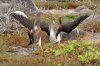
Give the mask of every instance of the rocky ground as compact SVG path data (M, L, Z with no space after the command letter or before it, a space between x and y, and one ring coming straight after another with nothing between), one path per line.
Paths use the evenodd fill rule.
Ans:
M100 25L99 21L100 23L100 4L96 4L96 8L95 15L94 14L94 10L91 9L83 5L84 6L80 6L75 9L71 9L65 10L66 9L60 10L53 9L51 10L40 10L42 13L51 14L59 16L72 15L77 15L79 16L85 14L89 14L90 16L85 20L84 21L81 25L78 26L78 27L80 31L80 35L79 33L78 36L76 31L73 31L69 34L64 34L65 41L65 43L63 40L62 44L63 43L67 44L67 41L70 40L75 40L75 39L79 41L80 40L86 41L89 42L93 42L95 45L96 46L100 47L100 32L99 27L95 27L94 26L95 23L95 26L100 26L99 23ZM23 36L21 38L17 36L13 36L9 35L11 36L8 35L7 37L3 37L1 35L0 38L1 38L10 46L8 46L6 51L5 54L12 56L17 56L16 60L18 57L18 59L22 58L21 59L24 57L25 59L27 56L27 59L25 60L27 65L31 61L26 61L29 58L29 60L31 59L31 60L35 59L37 65L39 62L40 66L42 62L47 62L42 59L47 58L48 62L49 61L52 59L53 61L60 62L60 61L57 60L61 60L61 62L65 61L67 61L65 60L69 58L63 57L62 56L59 58L56 57L56 60L55 58L50 56L50 57L47 55L48 56L44 55L43 56L38 54L34 55L33 53L33 50L31 46L26 48L27 47L23 47L26 46L28 43L28 38L25 33L24 35L24 39ZM10 5L6 3L2 4L4 5L1 4L0 9L10 8L9 7ZM5 17L2 15L0 15L0 19L3 21L5 21ZM34 51L41 50L40 48L35 48L35 50ZM73 59L74 58L70 56L75 62L76 58ZM95 32L93 34L92 32L93 28ZM0 25L1 30L0 28L1 31L2 29L2 25ZM1 8L3 6L5 6L5 8ZM0 11L5 12L7 11L3 11L1 10ZM33 60L32 63L35 63ZM2 62L0 62L0 64L2 64ZM3 59L4 61L6 60L4 59ZM24 60L24 59L22 60L23 62ZM43 52L42 54L44 54ZM1 58L0 60L2 60ZM99 64L97 65L99 66ZM30 66L32 66L31 64ZM41 59L43 60L40 60ZM1 66L3 65L0 65Z
M81 27L84 29L85 27L87 30L87 27L89 31L93 30L88 28L89 26L92 28L94 27L90 26L91 23L92 22L97 22L95 21L100 22L100 15L99 13L98 15L99 11L100 8L98 7L97 6L97 11L96 11L94 16L93 12L94 14L93 10L90 9L83 5L84 6L80 6L75 9L71 9L65 10L66 9L60 10L55 10L57 9L49 10L40 10L41 12L47 14L51 14L61 16L69 15L73 14L74 15L78 15L78 17L81 13L81 15L84 14L90 14L90 16L85 20L84 21L80 26ZM80 31L80 35L79 36L83 37L82 40L87 41L93 41L97 44L99 44L100 42L100 33L98 33L86 32ZM14 54L23 55L27 55L31 54L32 50L32 48L26 48L19 46L15 47L11 47L9 51L7 51L7 53L13 55ZM73 31L69 34L65 34L64 37L65 35L67 36L63 38L71 39L75 39L73 37L77 36L77 32ZM4 4L0 6L4 6L8 8L8 7L11 5L7 6L9 4L4 3ZM95 5L98 6L99 6L99 4ZM3 18L2 16L1 18ZM84 38L83 36L84 34Z
M41 49L39 48L35 48L35 50L32 49L32 45L31 47L24 48L26 47L20 46L10 46L6 52L7 54L12 55L23 55L27 56L28 55L32 55L32 51L36 51ZM77 38L76 41L77 40L81 39L82 41L89 42L93 42L96 46L100 46L100 33L98 33L86 32L83 37L81 34L77 36L80 38ZM63 34L67 36L63 38L66 38L66 40L64 40L65 45L67 40L68 42L68 38L70 40L75 40L75 39L75 35L76 36L78 35L75 33L74 35L72 32L72 35L70 33L69 35ZM72 37L71 37L73 34L74 38ZM70 38L67 37L69 37L70 35ZM80 36L81 36L82 37L80 37Z

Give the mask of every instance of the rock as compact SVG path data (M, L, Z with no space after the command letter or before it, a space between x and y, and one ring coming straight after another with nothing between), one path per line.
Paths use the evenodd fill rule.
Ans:
M74 10L78 12L80 12L78 11L85 9L89 9L84 5L78 7Z
M3 3L3 7L2 8L5 7L7 5L8 6L8 3L11 4L12 7L16 7L16 8L14 8L13 10L16 10L16 8L21 8L22 11L23 9L27 8L29 10L33 12L34 11L38 9L33 0L2 0L2 1L0 1L1 2L0 5L2 5L1 3ZM20 10L20 9L17 9L17 10ZM22 7L22 5L24 6ZM24 7L26 7L24 8ZM5 3L6 2L6 3ZM5 5L5 6L4 6ZM22 7L22 8L21 7ZM23 9L22 8L23 8Z
M6 18L4 16L0 15L0 24L2 22L6 22Z
M71 15L71 14L75 15L79 14L73 9L72 9L64 10L66 9L60 10L53 9L51 10L40 10L40 12L42 12L44 14L48 14L48 15L52 14L62 16L67 15Z
M34 11L38 9L33 1L34 0L0 0L0 31L1 35L3 33L8 33L10 29L11 32L16 32L18 28L22 27L21 26L18 22L18 21L13 18L9 15L10 13L17 10L25 12L27 16L31 15ZM15 26L18 25L17 27ZM5 23L6 21L6 25ZM16 25L15 23L16 21ZM14 27L14 31L13 29ZM5 25L4 26L4 24L5 24Z
M90 14L88 15L93 14L93 11L90 9L83 5L84 6L80 6L75 9L76 12L78 12L78 14L82 15L86 14Z
M87 23L91 22L100 21L100 14L94 14L96 15L91 15L86 19L82 22L85 23L86 22Z
M13 54L22 55L29 55L30 51L27 49L20 46L16 47L10 47L7 52L11 55Z
M33 49L31 48L25 48L20 46L14 47L11 46L11 48L10 46L7 52L9 55L28 55L32 54ZM34 48L34 51L38 50L38 48Z
M100 26L99 28L100 24L100 14L94 14L96 15L91 15L86 19L79 25L80 28L86 31L90 31L90 33L93 29L95 32L99 32L100 30Z
M6 28L5 24L6 25L5 21L6 23L6 18L4 16L0 15L0 31L1 35L5 30Z
M10 0L0 0L0 2L5 3L6 2L7 3L12 1Z
M46 2L46 0L39 0L42 2Z
M15 0L16 3L19 3L23 5L26 5L26 8L28 8L28 10L34 11L38 9L34 2L34 0Z
M6 3L0 3L0 13L7 13L8 10L10 6L10 4Z

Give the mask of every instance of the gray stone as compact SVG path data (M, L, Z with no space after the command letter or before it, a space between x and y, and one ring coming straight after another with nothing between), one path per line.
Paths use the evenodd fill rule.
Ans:
M17 20L13 19L11 16L8 15L12 12L17 10L18 11L19 10L19 11L22 11L25 12L28 17L31 13L34 12L37 8L34 2L33 2L33 0L3 0L0 2L0 25L5 22L7 22L6 26L8 26L9 28L6 29L10 29L10 27L12 27L14 24L15 21L17 24L19 24ZM0 26L0 30L4 30L4 28ZM18 29L19 27L21 27L20 25L18 25L18 28L17 28ZM16 26L13 27L16 28ZM8 3L6 1L8 1ZM8 24L10 22L10 24ZM4 17L1 16L4 16ZM5 18L4 18L5 17ZM5 27L5 26L4 26ZM2 32L2 31L1 32Z
M96 15L91 15L86 19L82 22L84 23L87 22L89 23L90 22L100 21L100 14L94 14Z
M75 11L79 13L80 15L89 14L89 15L94 13L93 12L91 9L90 9L83 5L84 6L80 6L75 9Z
M33 0L15 0L16 3L21 3L22 5L26 5L26 9L27 8L32 11L34 11L38 9Z
M7 13L8 10L10 6L10 4L6 3L0 3L0 13Z
M6 22L6 18L4 16L0 15L0 24L2 22Z
M9 55L28 55L32 54L33 49L31 48L26 48L19 46L15 47L10 47L7 52Z
M100 31L98 26L100 25L100 14L94 14L96 15L91 15L80 24L79 26L82 30L89 31L90 31L90 32L94 30L95 32L99 32Z
M46 0L39 0L42 2L46 2Z

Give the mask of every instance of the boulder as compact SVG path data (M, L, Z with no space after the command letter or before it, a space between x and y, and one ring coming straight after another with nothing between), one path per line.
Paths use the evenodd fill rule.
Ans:
M16 46L18 47L9 47L7 51L8 54L11 55L28 55L32 53L32 49L31 48L27 49L29 48L24 48L20 46Z
M90 31L94 30L96 32L100 32L100 26L99 28L100 24L100 14L94 14L96 15L91 15L86 19L79 25L80 28L86 31Z
M39 0L42 2L46 2L46 0Z
M10 5L9 3L0 3L0 13L7 13L8 9L9 9Z
M16 3L19 3L26 6L27 9L28 7L28 10L34 11L38 9L34 2L34 0L15 0Z
M100 21L100 14L94 14L96 15L91 15L86 19L82 22L84 23L86 23L89 22L87 23L91 22Z
M74 10L77 12L78 12L78 14L82 15L86 14L90 14L88 15L93 14L93 11L84 5L78 7Z
M21 26L18 22L18 21L14 19L10 16L9 15L10 13L17 10L25 12L26 15L28 16L38 9L33 1L34 0L1 0L0 3L0 33L2 33L6 32L6 33L13 30L14 29L15 32L16 30L17 29L21 27ZM4 23L7 22L7 24ZM17 27L15 26L18 25ZM16 21L16 25L15 23ZM5 26L4 27L4 25L5 25ZM12 27L13 25L13 28Z
M2 22L6 22L6 18L4 16L0 15L0 24Z

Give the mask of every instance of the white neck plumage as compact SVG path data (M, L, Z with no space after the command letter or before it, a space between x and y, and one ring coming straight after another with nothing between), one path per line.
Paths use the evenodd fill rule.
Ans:
M51 42L56 42L60 43L61 39L60 35L59 33L57 37L56 38L56 33L54 29L54 27L55 27L53 23L51 23L50 26L50 38L49 38Z

